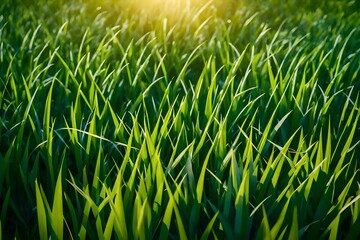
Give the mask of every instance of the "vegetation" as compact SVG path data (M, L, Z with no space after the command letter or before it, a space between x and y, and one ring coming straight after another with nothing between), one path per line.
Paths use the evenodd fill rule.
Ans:
M0 11L0 239L49 239L187 239L357 239L360 235L360 95L360 20L359 1L301 1L293 0L282 3L278 0L256 1L154 1L150 3L138 0L41 0L37 1L3 0Z

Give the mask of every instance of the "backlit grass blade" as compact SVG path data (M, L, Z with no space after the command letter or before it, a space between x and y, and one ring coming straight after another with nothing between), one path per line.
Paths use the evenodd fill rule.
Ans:
M281 174L282 167L285 162L285 155L289 148L298 131L296 131L288 140L282 148L281 146L280 153L276 158L273 163L272 166L275 170L274 169L274 174L272 178L272 182L273 186L276 186L280 178Z
M61 55L57 52L56 51L56 55L63 65L67 71L66 71L67 73L70 77L73 83L78 87L80 85L76 78L75 77L69 65L68 64Z
M210 201L208 201L213 211L218 212L219 212L218 217L218 218L220 221L225 235L227 239L235 239L234 230L232 226L233 225L230 225L228 218L221 213Z
M139 239L146 239L147 227L147 221L146 223L147 217L147 213L146 209L148 205L147 204L147 200L145 200L142 205L139 205L139 207L138 211L136 215L138 218L138 219L137 223L132 226L137 228L136 229L135 231L138 236Z
M42 198L37 180L35 182L36 191L36 195L37 209L38 223L40 238L42 240L48 239L47 225L47 221L46 212Z
M204 130L203 131L203 132L199 141L197 144L197 146L194 152L194 155L196 155L200 150L203 146L208 133L208 131L212 122L213 122L213 118L214 112L212 112L212 114L208 120Z
M165 186L167 190L167 193L169 197L169 201L168 206L169 210L167 211L166 211L168 215L168 221L171 219L171 215L172 209L173 209L176 219L177 227L180 239L187 239L187 236L179 209L176 202L174 195L178 194L177 193L173 194L169 185L169 184L166 179L164 173L162 169L161 164L157 164L158 172L162 176L158 176L162 178L163 178ZM166 231L169 231L165 229L161 231L166 234L163 236L166 237L167 234ZM167 229L169 229L170 223L170 222L167 222Z
M204 240L208 239L210 233L216 220L219 213L220 212L216 212L216 213L212 218L206 227L205 230L202 235L200 239L200 240Z
M185 156L186 153L188 153L192 154L193 150L193 147L195 142L194 141L187 146L186 147L174 160L169 162L169 165L171 162L171 168L175 168L179 163L181 159ZM180 141L180 136L179 139Z
M262 240L260 239L266 239L268 240L272 239L270 231L270 227L268 219L265 208L263 206L262 209L263 216L259 229L257 233L256 239Z
M251 172L250 173L249 169L245 169L243 173L242 180L238 191L236 196L235 203L235 212L234 231L236 238L248 238L250 233L249 229L247 225L250 222L249 217L249 205L250 185L249 180Z
M97 235L99 240L105 240L104 236L103 229L100 216L98 214L98 217L96 219L96 225L95 223L96 227Z
M159 238L161 239L165 239L169 237L169 231L172 217L173 209L173 202L171 201L169 201L167 205L166 209L164 213L162 222L160 232Z
M122 238L127 239L128 237L128 232L126 222L124 205L122 192L121 191L122 175L118 174L114 187L113 191L116 195L114 201L110 201L110 205L111 209L114 213L115 219L114 223L115 231L116 231L119 238Z
M355 170L351 178L343 189L338 197L337 202L338 208L340 209L344 209L343 208L348 198L347 196L349 195L350 188L355 178L358 174L360 171L360 170L357 170L356 172ZM339 213L343 213L341 212L345 210L341 210L340 211Z
M104 235L102 236L106 239L110 239L112 236L114 226L114 222L115 218L114 212L111 212L109 215L108 220L107 218L106 226L104 230Z
M347 155L353 141L354 136L357 126L358 125L360 116L359 111L352 126L351 131L347 137L346 141L342 149L341 153L341 157L338 161L337 165L335 169L335 172L339 172L343 165L344 159L345 161L345 156ZM350 124L350 122L347 123ZM336 149L338 147L337 145Z
M211 83L208 90L207 95L205 109L205 115L207 119L210 119L210 117L213 111L213 93L215 89L216 79L211 79Z
M191 63L197 57L197 53L203 44L201 44L197 46L190 54L177 77L174 84L174 89L177 89L180 84L182 78L183 78L186 71L188 67Z
M273 239L277 239L279 233L282 228L283 225L286 224L285 219L286 219L286 215L289 210L289 204L291 199L289 198L286 203L283 207L277 221L273 227L271 229L271 238Z
M288 239L298 239L298 220L297 207L295 206L293 211L293 215L290 228L289 233Z
M214 147L214 144L212 144L210 148L202 165L202 166L199 178L197 182L196 191L196 198L198 203L201 203L204 191L205 183L205 176L206 170L208 166L208 163Z
M63 206L63 202L62 177L62 168L61 166L56 183L55 189L54 198L51 215L51 222L54 233L57 238L62 239L63 237L64 225Z

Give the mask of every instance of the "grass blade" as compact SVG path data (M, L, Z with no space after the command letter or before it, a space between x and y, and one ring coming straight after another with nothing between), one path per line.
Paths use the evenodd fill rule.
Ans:
M46 213L44 205L42 198L37 180L35 181L36 195L37 209L38 223L40 238L41 240L45 240L48 239L47 226L47 220Z

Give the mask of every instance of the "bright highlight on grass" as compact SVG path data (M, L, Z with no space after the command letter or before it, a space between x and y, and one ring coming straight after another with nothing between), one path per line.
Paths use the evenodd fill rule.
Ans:
M132 3L131 13L136 15L141 16L140 21L151 27L147 31L153 31L157 28L156 23L162 20L166 22L170 27L177 26L177 27L181 26L187 28L191 28L198 27L209 19L215 17L215 14L220 13L227 10L224 8L216 8L215 1L211 0L155 0L145 1L137 0ZM227 1L223 1L223 7L227 6Z
M15 8L12 0L5 0L0 9L0 239L266 239L360 239L360 87L359 80L360 66L360 10L356 1L291 1L280 5L278 1L165 1L95 0L40 0L35 3L21 2Z
M162 10L164 14L168 11L173 11L186 12L191 10L191 8L196 7L200 7L214 3L214 1L212 0L164 0L151 0L144 2L145 1L136 0L134 4L138 7L145 11L160 10Z

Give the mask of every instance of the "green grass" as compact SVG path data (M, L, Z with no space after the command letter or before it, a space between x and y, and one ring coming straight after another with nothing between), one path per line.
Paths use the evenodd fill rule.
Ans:
M358 1L320 1L317 5L311 1L289 1L280 5L278 0L256 1L200 1L196 2L177 1L147 5L138 0L109 0L15 1L5 0L0 9L0 239L28 238L41 239L256 239L357 239L360 235L360 67L360 18Z

